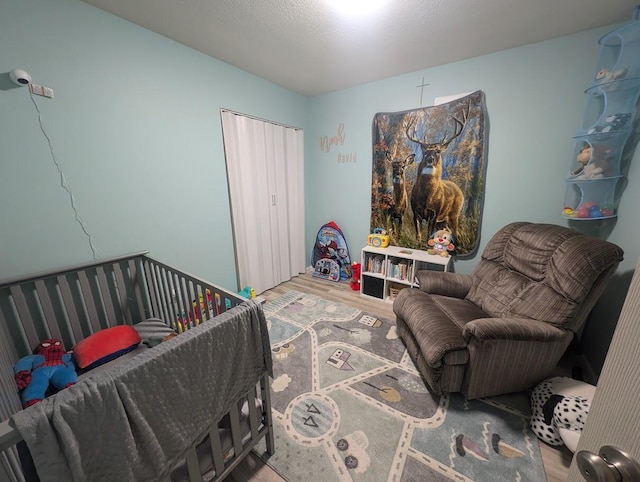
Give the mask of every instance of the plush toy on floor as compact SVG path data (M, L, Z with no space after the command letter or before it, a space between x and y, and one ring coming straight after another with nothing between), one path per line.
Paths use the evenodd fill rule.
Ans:
M447 228L436 231L428 241L428 246L430 247L427 251L428 254L435 255L439 255L445 257L449 256L449 251L453 251L455 247L453 243L454 238L452 232Z
M44 339L34 350L34 354L23 357L14 365L15 381L18 389L21 393L21 398L24 409L44 399L46 392L50 385L58 389L63 389L77 383L77 375L72 360L72 355L67 353L61 341L57 339Z
M567 377L552 377L538 384L532 392L531 401L531 414L530 423L532 431L542 440L550 445L557 446L565 444L574 452L577 445L577 440L584 426L590 408L591 398L595 389L592 385Z

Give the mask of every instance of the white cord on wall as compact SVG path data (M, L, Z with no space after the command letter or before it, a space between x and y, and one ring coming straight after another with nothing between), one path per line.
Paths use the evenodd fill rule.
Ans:
M62 169L56 157L51 140L45 129L42 119L41 111L29 87L29 94L38 114L38 119L41 130L47 141L49 148L52 160L56 168L60 175L61 187L69 194L70 202L76 220L87 237L91 251L92 251L94 260L100 259L96 248L93 243L93 239L86 226L84 221L80 215L76 206L74 197L70 187L65 177Z

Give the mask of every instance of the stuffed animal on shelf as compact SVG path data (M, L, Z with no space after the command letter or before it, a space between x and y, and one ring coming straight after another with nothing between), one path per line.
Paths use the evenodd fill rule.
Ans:
M589 164L584 167L582 173L577 177L587 179L599 179L604 177L603 168L594 164Z
M60 390L69 387L77 382L77 376L71 354L67 353L62 342L57 339L44 339L34 350L34 354L23 357L14 365L14 376L17 388L21 393L21 398L24 409L44 399L47 391L50 386Z
M627 73L628 72L626 68L613 71L608 70L610 69L603 68L596 73L595 80L600 82L604 82L609 81L621 79L626 77Z
M448 229L446 228L436 231L428 241L428 246L430 247L427 251L428 254L435 255L439 255L445 257L449 256L451 251L455 250L453 233Z
M608 160L611 156L610 149L597 146L595 148L588 144L585 144L580 150L576 158L580 166L570 174L571 176L580 179L599 179L605 176L605 170L609 169L609 164Z

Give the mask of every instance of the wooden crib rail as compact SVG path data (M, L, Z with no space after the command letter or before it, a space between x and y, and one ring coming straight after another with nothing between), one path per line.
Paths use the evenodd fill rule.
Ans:
M216 316L241 303L245 300L236 294L209 283L195 276L174 269L145 255L143 262L148 290L151 309L155 317L161 318L179 332L183 331L197 325L202 321Z
M206 479L214 482L224 480L238 464L257 444L261 439L265 438L266 454L273 455L275 451L275 441L271 410L269 379L269 375L265 372L261 378L260 382L232 407L224 419L215 423L209 428L209 432L202 448L206 448L209 452L204 456L198 458L198 447L191 448L185 457L186 471L174 471L171 478L172 482L202 482ZM245 401L248 401L248 430L242 421L241 408ZM230 432L230 442L225 441L223 436L225 424ZM262 401L258 407L256 400Z
M241 303L243 299L233 293L196 277L170 267L147 256L145 251L132 254L93 262L15 279L0 281L0 322L12 338L13 349L11 354L16 360L30 353L40 340L47 338L57 338L62 340L67 348L99 330L120 324L133 324L151 317L160 318L179 332L194 326Z
M13 379L13 364L22 357L28 355L41 340L47 338L60 338L68 349L84 338L102 329L121 324L134 324L148 318L159 318L180 333L245 302L244 298L232 292L162 263L150 257L145 251L12 279L0 280L0 480L23 481L15 445L22 438L7 419L21 407ZM268 377L265 372L256 391L246 394L246 399L259 398L262 402L262 413L250 403L250 437L239 433L237 409L230 414L234 457L224 461L217 429L211 428L211 442L216 480L222 480L262 437L266 437L267 453L273 453L274 447ZM202 480L196 468L197 461L193 450L187 458L189 481Z

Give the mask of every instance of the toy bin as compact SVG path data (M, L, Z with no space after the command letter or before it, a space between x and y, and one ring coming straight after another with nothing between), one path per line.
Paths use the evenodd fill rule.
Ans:
M567 218L585 220L601 219L615 217L615 191L619 176L604 179L590 180L572 180L569 184L565 196L565 207L563 211L563 216Z
M366 295L382 299L384 299L384 286L385 280L382 278L363 276L362 279L362 293Z
M397 296L402 289L409 288L409 286L407 285L400 284L394 283L390 283L389 288L389 295L388 299L393 302Z

